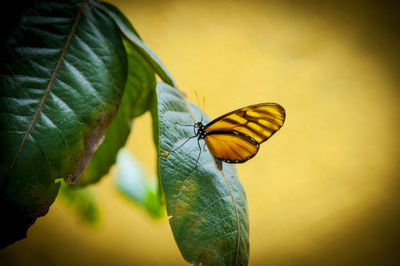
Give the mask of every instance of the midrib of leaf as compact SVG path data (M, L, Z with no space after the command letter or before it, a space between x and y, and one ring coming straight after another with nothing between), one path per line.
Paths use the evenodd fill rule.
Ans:
M237 206L235 198L233 194L229 181L225 175L226 174L222 171L220 171L222 174L229 189L233 204L234 204L236 217L237 221L237 246L236 251L235 266L237 265L239 253L240 243L240 221Z
M235 260L235 266L237 265L238 261L239 252L240 244L240 222L239 215L235 198L230 184L228 179L223 171L218 169L218 171L220 171L224 178L226 184L229 190L232 201L235 209L235 213L237 222L237 244ZM184 102L186 107L190 114L193 118L196 123L197 121L197 120L191 109L188 104L185 98L180 95ZM213 161L215 165L214 158L213 160Z
M48 95L52 86L62 61L69 46L77 27L83 12L88 0L84 0L81 5L76 18L66 41L56 65L53 71L48 84L42 98L37 110L36 111L28 128L25 133L23 138L14 157L9 169L6 175L3 184L4 187L6 185L13 169L17 159L20 154L28 136L34 124L37 119L39 114Z

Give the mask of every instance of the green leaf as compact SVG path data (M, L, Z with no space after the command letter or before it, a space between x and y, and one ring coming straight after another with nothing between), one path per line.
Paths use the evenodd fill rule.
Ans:
M104 141L96 151L88 166L76 184L82 186L97 182L107 173L116 160L117 154L120 148L124 146L131 131L131 126L133 123L133 118L141 115L146 111L150 109L156 84L155 75L149 66L127 41L123 41L128 57L128 62L129 70L125 90L116 116L110 126L107 130Z
M170 152L180 146L186 140L194 135L192 127L183 125L192 125L201 119L201 113L199 109L190 103L175 89L163 83L158 83L157 88L158 112L159 127L160 167L161 179L166 201L167 213L171 217L169 221L176 241L183 256L188 262L196 264L215 265L246 265L248 261L249 249L248 235L249 231L246 196L238 178L234 165L225 163L222 172L217 169L212 157L208 151L203 151L196 166L197 157L200 151L198 145L197 138L193 138L176 151ZM208 119L204 118L206 124Z
M175 81L164 65L154 52L149 48L147 46L141 39L133 27L129 22L125 16L114 6L108 3L103 3L104 9L114 20L126 38L148 63L164 82L174 87L176 87Z
M128 56L129 68L128 77L126 85L126 89L131 95L131 101L130 105L132 118L139 117L151 108L152 100L155 93L156 81L155 74L151 68L147 63L136 50L132 47L130 43L125 40L123 41Z
M66 183L62 182L60 189L59 196L60 200L69 208L73 211L78 218L85 224L91 226L95 226L99 224L101 216L100 209L94 193L90 187L81 188L77 188Z
M116 182L117 187L122 194L129 200L143 209L154 219L158 219L164 217L164 211L157 195L155 180L150 178L145 172L139 163L131 153L126 149L121 149L118 154L117 163L118 170Z
M60 184L54 181L59 178L65 178L73 182L82 173L96 149L103 139L105 131L115 116L125 86L127 71L127 61L119 30L109 16L92 1L73 1L69 2L37 1L23 6L10 23L12 27L4 37L5 41L0 43L0 156L0 208L2 216L0 227L0 248L26 236L26 230L33 224L37 217L45 215L57 195Z
M156 95L152 98L152 103L150 111L151 111L152 124L153 136L153 141L156 151L157 154L160 150L159 141L160 132L159 128L158 109L158 103ZM164 197L161 179L160 169L159 164L160 166L160 161L159 156L156 156L156 164L157 182L158 186L157 187L159 201L163 204L165 203L164 201Z

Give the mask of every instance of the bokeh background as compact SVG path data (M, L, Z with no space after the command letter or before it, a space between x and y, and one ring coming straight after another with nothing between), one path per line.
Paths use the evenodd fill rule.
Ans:
M163 61L181 87L195 103L194 91L206 98L206 111L211 119L245 105L263 102L278 102L286 108L287 120L281 131L263 145L255 158L237 168L247 194L250 218L250 265L400 265L400 124L400 18L398 5L393 1L112 1L124 12L149 46ZM122 198L115 188L112 173L94 187L102 212L102 223L95 228L87 228L58 200L51 207L48 215L38 220L28 233L28 238L0 251L0 262L9 265L186 265L173 239L167 218L155 222L142 211ZM151 134L150 116L148 114L136 120L134 129L127 146L154 176L155 155Z

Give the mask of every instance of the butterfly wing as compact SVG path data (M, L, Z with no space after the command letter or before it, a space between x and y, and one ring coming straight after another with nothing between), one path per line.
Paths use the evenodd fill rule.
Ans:
M207 134L210 134L214 131L223 131L227 132L234 131L241 133L250 137L260 144L268 139L282 127L285 119L285 111L283 107L275 103L262 103L245 107L244 107L221 116L207 124L205 129Z
M259 148L259 144L252 138L244 134L237 131L213 131L206 135L205 140L211 154L216 158L223 161L230 163L241 163L246 161L255 156Z

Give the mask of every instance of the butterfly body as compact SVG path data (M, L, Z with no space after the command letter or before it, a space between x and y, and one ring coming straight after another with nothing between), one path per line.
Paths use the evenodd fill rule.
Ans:
M218 161L223 161L229 163L242 163L254 157L257 153L261 144L268 139L283 126L285 118L285 111L283 107L278 104L272 103L259 103L261 104L252 105L235 110L217 118L205 125L201 122L194 123L195 136L197 136L198 140L203 139L213 157Z

